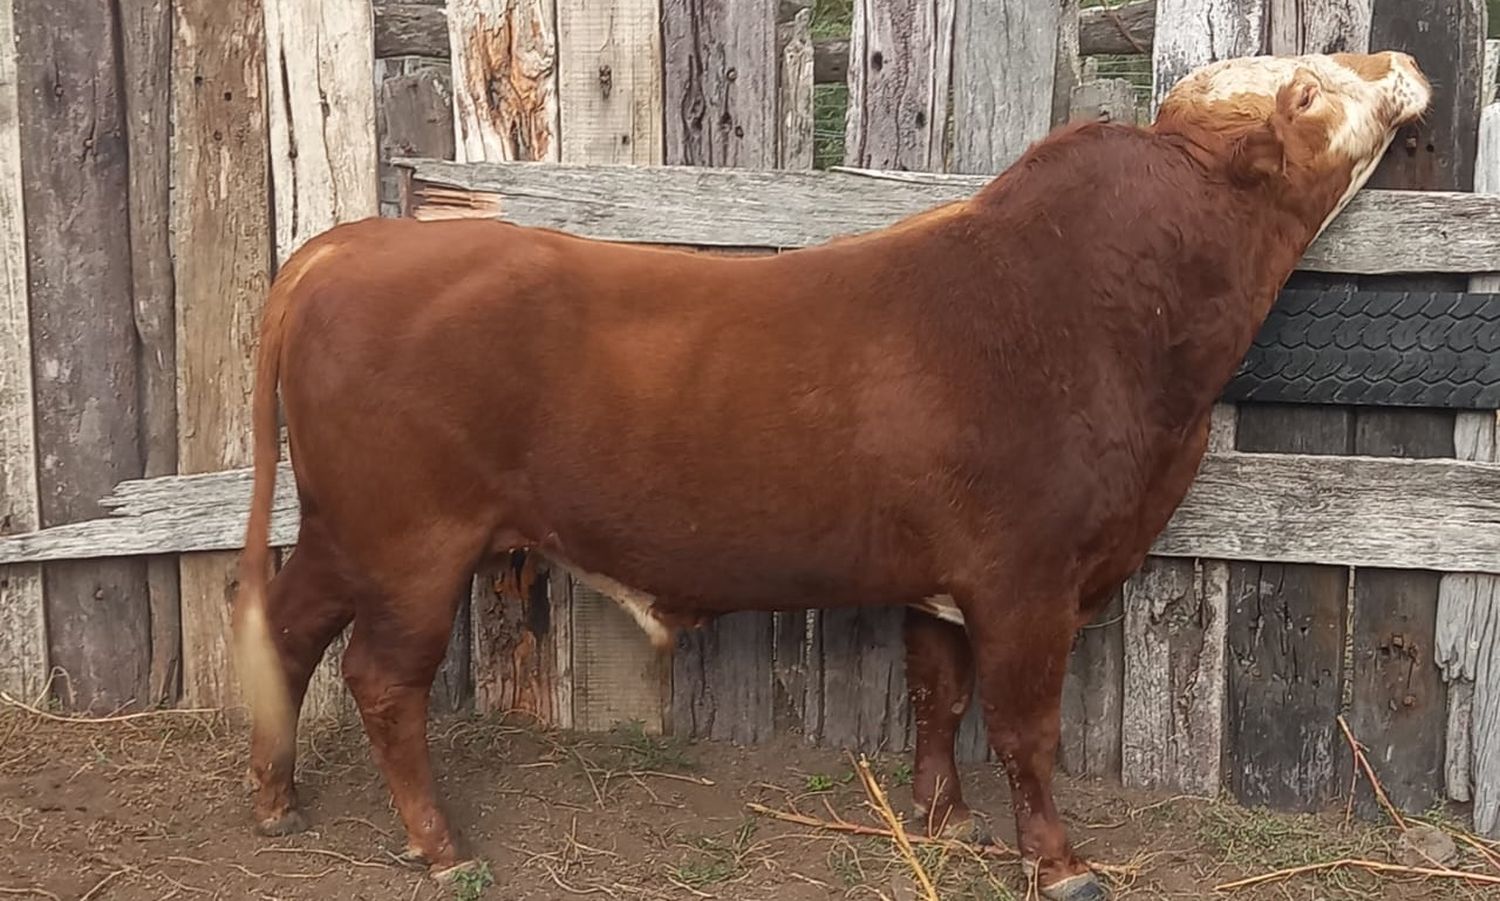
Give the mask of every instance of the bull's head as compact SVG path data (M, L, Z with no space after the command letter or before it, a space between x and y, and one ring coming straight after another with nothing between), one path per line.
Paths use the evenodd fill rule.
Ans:
M1399 128L1425 113L1432 89L1412 57L1404 53L1388 51L1376 53L1235 58L1204 66L1180 81L1162 102L1154 128L1159 134L1183 136L1239 184L1268 189L1286 206L1301 213L1320 232L1366 182Z

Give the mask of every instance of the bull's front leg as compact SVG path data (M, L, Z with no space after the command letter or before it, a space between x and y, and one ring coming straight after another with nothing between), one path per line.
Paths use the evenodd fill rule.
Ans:
M915 729L913 802L929 835L988 843L992 838L964 801L955 758L956 735L971 700L974 676L970 646L964 628L909 607L905 623L906 673Z
M1060 734L1060 702L1069 654L1078 624L1076 602L1018 592L1012 596L962 600L990 744L1009 777L1022 866L1049 901L1102 901L1108 896L1096 874L1075 854L1054 802L1052 780Z

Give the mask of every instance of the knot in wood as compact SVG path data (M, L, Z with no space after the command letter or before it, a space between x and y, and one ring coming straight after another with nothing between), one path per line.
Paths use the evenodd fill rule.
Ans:
M609 64L604 64L599 67L598 74L598 78L602 97L608 99L612 92L612 68Z

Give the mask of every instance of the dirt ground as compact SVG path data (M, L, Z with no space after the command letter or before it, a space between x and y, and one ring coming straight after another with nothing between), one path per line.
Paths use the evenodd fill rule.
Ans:
M870 826L880 825L846 754L805 747L793 737L755 750L708 743L685 745L622 729L609 735L572 736L481 717L435 722L432 733L441 787L453 819L487 863L487 870L453 885L439 885L393 860L402 844L396 820L358 729L318 730L303 740L301 786L313 831L285 840L252 836L243 788L244 734L216 717L168 714L104 725L55 722L12 707L0 712L0 897L105 901L184 899L567 899L584 896L614 899L909 899L921 897L913 871L888 837L848 835L773 819L747 805ZM1211 897L1220 883L1285 867L1354 857L1386 862L1398 860L1395 829L1344 825L1342 810L1311 818L1272 815L1205 800L1155 795L1063 779L1058 802L1082 853L1107 867L1119 898ZM1473 887L1451 880L1333 869L1224 894L1237 899L1416 899L1500 897L1500 887ZM1014 861L961 846L915 846L915 856L944 899L1024 899L1029 891ZM992 817L998 837L1013 840L1004 780L986 766L965 773L971 801ZM910 804L906 756L874 758L873 770L899 812ZM1500 864L1463 844L1455 866L1500 875Z

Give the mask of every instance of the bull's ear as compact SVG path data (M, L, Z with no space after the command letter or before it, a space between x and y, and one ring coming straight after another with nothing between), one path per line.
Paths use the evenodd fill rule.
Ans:
M1236 140L1232 152L1229 169L1232 177L1241 184L1252 185L1283 173L1285 165L1285 146L1273 122L1268 122L1252 129Z

